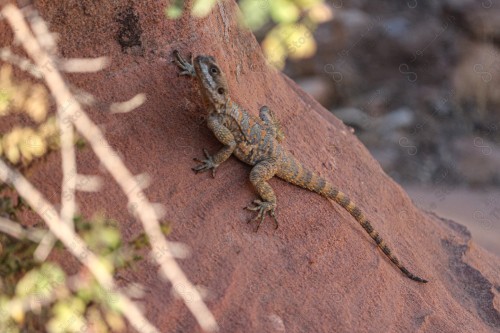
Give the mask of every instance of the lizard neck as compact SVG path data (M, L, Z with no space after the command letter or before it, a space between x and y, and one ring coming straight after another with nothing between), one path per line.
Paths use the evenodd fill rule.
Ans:
M219 114L229 114L234 104L230 97L227 97L226 101L223 105L215 104L214 102L213 108L214 106L214 111Z

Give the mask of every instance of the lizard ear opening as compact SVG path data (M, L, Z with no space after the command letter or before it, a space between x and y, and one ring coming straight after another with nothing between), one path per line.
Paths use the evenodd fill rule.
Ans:
M217 89L217 92L221 95L223 95L225 93L225 89L221 87Z

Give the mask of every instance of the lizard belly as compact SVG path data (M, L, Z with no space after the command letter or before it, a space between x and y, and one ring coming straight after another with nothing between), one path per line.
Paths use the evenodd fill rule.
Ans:
M255 165L255 152L257 151L257 147L254 146L245 142L239 142L237 146L233 153L238 159L247 164L251 165Z

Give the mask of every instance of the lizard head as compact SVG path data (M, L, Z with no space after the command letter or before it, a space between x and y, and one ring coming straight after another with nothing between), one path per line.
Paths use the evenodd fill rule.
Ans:
M203 93L210 103L218 106L222 106L226 104L229 95L227 82L223 73L213 57L209 56L201 56L196 57L193 63L196 74L202 86Z

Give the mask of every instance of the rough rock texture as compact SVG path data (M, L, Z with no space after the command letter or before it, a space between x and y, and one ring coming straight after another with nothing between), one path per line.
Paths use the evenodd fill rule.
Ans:
M134 173L148 173L153 183L146 191L148 198L166 206L166 218L173 224L171 239L187 243L192 249L192 256L180 262L190 279L208 290L207 302L225 332L500 332L500 260L475 245L464 227L416 209L404 191L389 178L347 127L280 73L267 67L257 43L251 33L238 26L236 5L231 1L217 4L208 18L196 19L185 16L177 21L166 21L163 12L165 4L151 1L130 5L125 1L115 1L112 6L86 1L61 4L49 1L36 1L36 6L60 37L61 53L67 57L91 57L109 55L111 66L100 73L70 75L70 82L91 92L104 103L89 111L93 120L101 125L110 143L120 154ZM425 286L403 277L386 259L351 216L340 207L314 194L275 179L270 182L278 194L280 228L276 231L268 220L256 234L245 222L254 215L241 209L256 197L248 179L249 167L232 158L220 167L215 180L208 174L194 175L192 157L201 157L201 147L213 152L221 146L203 124L199 95L192 80L177 77L177 70L171 62L174 48L184 53L215 55L227 75L233 98L256 116L263 103L275 110L287 134L285 144L298 158L342 188L357 202L403 262L417 274L430 280ZM156 267L144 261L137 270L127 272L126 279L144 284L147 293L143 304L149 318L165 332L199 332L199 328L185 306L171 294L171 287L158 279ZM141 226L127 211L124 195L102 170L88 147L78 153L79 172L90 174L103 174L105 185L99 194L79 193L80 210L89 216L100 209L119 220L125 237L138 234ZM31 180L40 186L53 203L58 202L60 183L60 155L53 153L27 171ZM124 114L110 114L105 107L109 102L127 99L142 91L147 94L147 102L134 112ZM2 25L0 39L3 45L11 42Z

